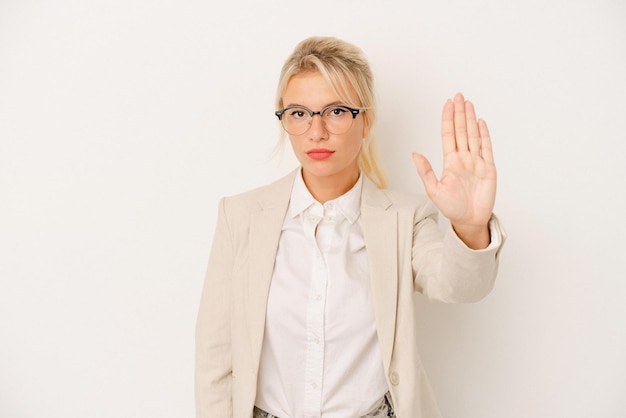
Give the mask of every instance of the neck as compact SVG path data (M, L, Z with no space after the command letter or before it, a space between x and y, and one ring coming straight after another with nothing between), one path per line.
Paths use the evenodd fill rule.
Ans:
M339 176L333 176L317 177L309 174L305 171L302 172L304 182L312 196L319 202L323 204L328 201L335 199L349 191L356 183L359 177L359 172L358 169L348 174L344 173Z

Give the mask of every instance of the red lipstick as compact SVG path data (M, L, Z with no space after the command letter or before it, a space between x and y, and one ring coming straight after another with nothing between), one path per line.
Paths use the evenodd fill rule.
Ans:
M306 152L309 157L316 160L321 160L329 158L329 157L335 152L330 150L324 149L312 149Z

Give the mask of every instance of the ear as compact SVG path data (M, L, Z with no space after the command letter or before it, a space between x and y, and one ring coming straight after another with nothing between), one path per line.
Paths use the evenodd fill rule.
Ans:
M364 139L368 137L370 133L370 129L371 127L368 119L366 118L365 117L363 123L363 127L362 138Z

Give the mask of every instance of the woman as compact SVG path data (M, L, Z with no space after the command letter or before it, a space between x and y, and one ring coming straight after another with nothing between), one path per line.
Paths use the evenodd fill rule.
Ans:
M196 345L196 417L274 417L287 418L320 417L331 418L396 416L402 418L436 417L440 415L417 352L414 291L444 302L467 302L479 300L491 290L496 275L498 252L504 238L492 213L495 198L496 174L486 122L476 121L474 107L459 94L444 105L442 120L444 171L438 180L425 156L414 154L413 159L430 199L453 226L443 237L436 223L437 211L425 197L386 190L384 178L377 164L372 133L375 116L373 78L368 64L359 48L335 38L315 37L301 41L283 67L277 93L277 113L301 167L274 183L240 195L222 199L197 322Z

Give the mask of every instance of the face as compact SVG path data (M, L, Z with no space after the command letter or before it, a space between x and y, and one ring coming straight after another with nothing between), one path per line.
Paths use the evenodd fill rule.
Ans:
M303 177L308 186L325 181L331 181L339 185L343 185L347 183L350 188L357 180L359 171L357 159L360 151L362 142L367 133L363 119L363 114L357 115L348 131L339 135L329 133L325 128L321 117L317 115L313 116L310 129L302 135L289 135L290 140L293 150L303 169ZM319 72L306 72L295 75L290 79L282 96L284 107L299 105L304 106L314 111L318 111L331 104L344 104L332 89ZM354 94L351 98L354 102L358 103Z

